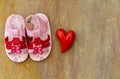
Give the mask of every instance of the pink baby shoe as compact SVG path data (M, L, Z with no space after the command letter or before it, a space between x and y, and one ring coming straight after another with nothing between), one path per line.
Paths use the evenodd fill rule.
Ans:
M9 58L10 59L15 62L22 62L26 60L28 56L28 52L25 33L25 28L26 26L24 18L20 15L16 14L11 14L13 15L10 15L7 19L5 26L5 37L4 35L5 41L5 49L6 53Z
M43 60L48 57L49 53L50 55L51 47L51 33L49 21L46 15L42 14L43 13L39 13L37 14L31 15L26 18L27 25L26 30L28 38L28 50L30 58L35 61L39 61Z

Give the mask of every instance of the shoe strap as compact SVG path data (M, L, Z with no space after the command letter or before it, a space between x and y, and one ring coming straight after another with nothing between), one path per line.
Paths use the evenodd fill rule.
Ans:
M25 30L23 30L13 29L8 27L5 29L10 35L10 36L17 37L26 35L25 34Z
M31 30L26 29L27 31L27 35L31 37L40 37L40 30L38 29L30 31Z

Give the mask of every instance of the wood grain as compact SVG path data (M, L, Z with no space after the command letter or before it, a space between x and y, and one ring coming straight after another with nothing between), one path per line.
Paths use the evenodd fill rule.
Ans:
M0 70L0 79L120 79L120 0L0 0L0 37ZM52 34L53 45L52 50L50 55L46 60L39 62L32 61L29 57L24 63L15 63L8 59L8 58L5 53L4 46L4 30L6 18L11 14L16 13L23 15L25 17L29 16L28 15L37 13L40 12L45 13L48 17L50 21ZM67 30L67 31L73 29L76 33L76 38L74 43L70 50L68 50L65 54L61 54L61 51L60 44L56 38L55 33L58 28L63 28Z

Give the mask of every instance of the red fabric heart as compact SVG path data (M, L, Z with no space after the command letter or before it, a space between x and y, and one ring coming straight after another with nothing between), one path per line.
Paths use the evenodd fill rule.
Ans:
M62 49L62 53L63 53L71 47L75 39L75 32L71 30L72 31L67 32L66 33L64 29L58 29L56 33L56 35L58 39L60 42Z

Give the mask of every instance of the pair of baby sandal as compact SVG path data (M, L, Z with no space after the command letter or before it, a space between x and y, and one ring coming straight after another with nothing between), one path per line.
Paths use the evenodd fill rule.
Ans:
M50 55L51 47L51 34L49 21L46 15L42 14L43 13L40 13L32 15L28 16L25 20L24 17L18 14L13 14L8 17L5 25L5 37L4 35L5 41L5 49L6 53L9 58L10 59L15 62L21 62L25 61L28 57L28 54L30 58L35 61L39 61L43 60L48 57L49 53Z

